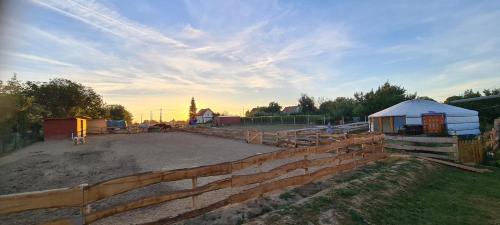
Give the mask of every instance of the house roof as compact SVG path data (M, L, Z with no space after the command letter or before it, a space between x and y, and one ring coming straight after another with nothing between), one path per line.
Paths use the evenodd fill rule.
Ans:
M444 113L448 116L461 116L465 117L470 116L478 116L478 112L473 110L466 109L450 105L439 103L434 101L426 100L417 99L413 100L409 100L402 102L378 112L371 115L369 117L397 116L419 117L423 114Z
M213 112L210 108L206 108L204 109L200 109L198 113L195 115L200 116L204 115L207 111L208 111L212 112L213 115Z
M456 100L449 102L453 104L454 103L460 103L465 102L478 101L483 100L496 98L500 98L500 95L492 95L488 96L484 96L471 98Z
M289 106L285 107L282 111L284 113L290 113L297 112L299 108L299 106Z

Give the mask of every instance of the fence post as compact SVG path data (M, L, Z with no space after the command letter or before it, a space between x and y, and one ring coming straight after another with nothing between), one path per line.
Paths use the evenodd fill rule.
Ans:
M308 174L308 155L306 155L308 154L304 155L304 158L306 165L304 169L304 174Z
M263 132L260 132L259 135L259 144L263 144Z
M80 224L87 224L86 218L86 214L90 213L91 209L90 204L87 205L87 189L89 185L87 184L81 184L79 185L82 192L82 203L80 207L80 211L81 219Z
M296 117L295 119L296 116L294 114L293 119L293 123L295 126L296 122Z
M319 146L321 144L319 142L320 138L320 134L318 131L316 134L316 146Z
M283 116L280 116L280 119L282 125L283 123Z
M326 115L323 115L323 125L326 125Z
M294 144L296 148L297 146L297 131L293 132L294 134Z
M192 180L192 189L195 189L197 186L197 177L193 177ZM192 208L195 209L196 209L197 205L196 207L196 197L198 196L192 196Z
M461 159L459 158L460 156L458 142L458 138L457 136L453 136L454 141L453 145L452 145L455 150L455 161L457 162Z

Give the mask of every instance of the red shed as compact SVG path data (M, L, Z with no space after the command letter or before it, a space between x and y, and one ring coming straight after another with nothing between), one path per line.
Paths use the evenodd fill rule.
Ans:
M75 117L71 118L48 118L44 120L43 128L44 128L44 140L57 139L63 139L67 138L69 139L73 136L77 136L82 137L86 136L87 128L86 119L88 118L82 117Z
M219 116L214 118L214 125L217 126L222 126L235 125L239 125L241 121L239 116Z

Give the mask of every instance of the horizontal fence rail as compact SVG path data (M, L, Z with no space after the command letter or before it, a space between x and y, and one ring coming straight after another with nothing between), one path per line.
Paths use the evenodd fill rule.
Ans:
M458 141L457 137L426 137L404 136L397 136L385 135L384 140L385 138L384 146L385 148L401 150L408 151L413 154L426 157L443 159L457 161L459 160L458 155Z
M286 187L308 183L328 175L355 168L366 163L386 157L382 147L383 135L372 135L368 136L346 138L328 145L299 148L284 149L276 151L252 156L239 160L211 165L183 169L154 171L116 178L90 185L83 184L75 187L0 196L0 213L5 214L37 209L54 208L81 207L84 224L88 224L101 219L131 210L159 204L178 199L182 199L191 197L195 210L180 214L177 216L156 221L153 223L163 223L169 221L177 221L230 204L247 200L268 192ZM173 191L166 194L151 196L133 200L127 203L98 210L92 210L92 203L120 194L162 182L177 181L191 179L193 184L191 189ZM227 188L242 187L253 184L258 184L257 186L230 196L224 200L202 208L196 208L195 197L204 193ZM232 173L251 167L261 168L262 164L282 159L289 159L294 157L303 157L303 159L278 166L268 171L262 171L252 174L236 175ZM231 175L230 177L214 181L201 186L197 186L197 179L203 177L219 176L220 175ZM304 169L304 175L274 180L282 175L298 169ZM334 151L336 155L309 160L308 156L314 154L322 154ZM61 219L48 224L74 224L74 219ZM362 146L360 151L348 152L347 148L352 145ZM308 168L326 167L310 173Z

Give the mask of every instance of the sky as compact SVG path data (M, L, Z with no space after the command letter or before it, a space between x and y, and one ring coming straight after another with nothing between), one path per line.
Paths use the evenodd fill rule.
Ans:
M476 90L500 87L500 1L459 1L292 1L250 0L242 1L220 0L146 1L124 0L97 1L79 0L15 1L2 1L0 20L0 80L8 80L15 72L20 80L48 81L53 78L67 78L93 88L109 104L122 104L132 112L136 121L149 118L153 112L153 119L158 120L161 107L163 119L186 119L191 98L195 98L198 109L208 107L217 112L239 115L245 110L275 101L284 106L296 105L301 93L331 99L342 96L349 97L356 92L373 90L387 81L406 88L409 92L443 101L446 97L459 94L470 88Z

